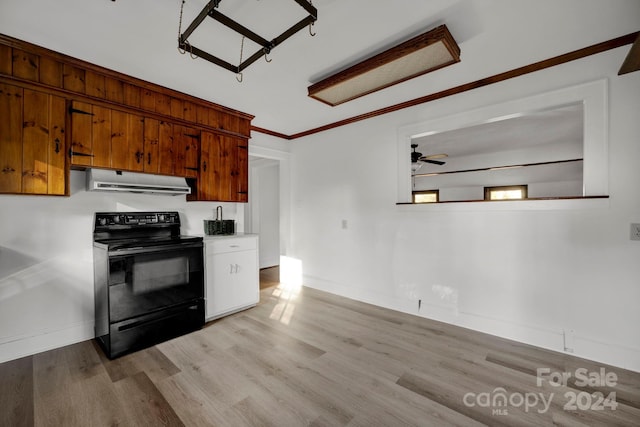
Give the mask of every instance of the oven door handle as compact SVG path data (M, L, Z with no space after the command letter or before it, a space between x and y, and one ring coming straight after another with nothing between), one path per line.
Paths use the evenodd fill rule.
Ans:
M120 249L110 250L108 255L116 256L137 254L144 253L144 254L151 253L165 252L169 251L186 249L195 248L203 248L203 242L199 242L176 244L165 245L149 246L145 246L129 247Z

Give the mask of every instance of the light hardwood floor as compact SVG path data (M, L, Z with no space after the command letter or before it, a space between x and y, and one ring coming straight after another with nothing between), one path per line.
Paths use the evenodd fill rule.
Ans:
M201 330L109 362L92 340L0 364L0 426L159 426L204 425L227 426L387 426L500 425L507 426L580 425L640 425L640 374L635 373L361 303L307 288L291 290L279 284L261 290L261 303L255 308L209 323ZM582 368L591 373L616 374L615 384L604 387L574 385L576 370ZM606 395L615 391L617 408L565 410L564 406L575 393L579 405L596 404L597 392ZM545 379L539 387L535 376L538 368L573 374L566 386L555 386ZM501 392L508 398L506 407L497 398ZM551 401L547 411L541 400Z

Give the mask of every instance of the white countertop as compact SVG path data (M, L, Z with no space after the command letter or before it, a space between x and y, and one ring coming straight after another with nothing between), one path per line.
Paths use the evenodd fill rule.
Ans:
M226 239L239 238L243 238L258 237L258 234L252 233L247 233L239 232L241 233L237 233L230 235L200 235L202 236L204 241Z

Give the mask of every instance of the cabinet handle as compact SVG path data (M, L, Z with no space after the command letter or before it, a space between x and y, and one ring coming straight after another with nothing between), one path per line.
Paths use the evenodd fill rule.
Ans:
M203 171L206 172L207 170L207 163L205 160L203 163Z
M233 264L230 264L230 274L233 274Z
M141 161L143 157L143 153L142 153L138 151L138 153L137 151L135 155L136 157L137 163L141 163Z
M149 151L148 156L148 165L151 165L151 154Z
M60 142L59 138L56 138L55 141L55 152L56 154L60 152Z

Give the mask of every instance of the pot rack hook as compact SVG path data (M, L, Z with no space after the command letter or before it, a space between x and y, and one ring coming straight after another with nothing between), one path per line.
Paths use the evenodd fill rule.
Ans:
M272 61L272 59L269 59L267 55L269 54L265 51L264 56L265 60L267 63L271 63Z
M243 79L243 74L242 72L238 72L237 74L236 72L236 80L240 83L242 83Z
M192 51L192 46L187 42L184 43L188 46L189 50L190 57L193 59L197 59L198 57L198 56L193 54Z
M309 32L312 37L316 35L317 34L312 31L312 27L314 24L314 22L310 22L309 25L308 30L309 28Z

